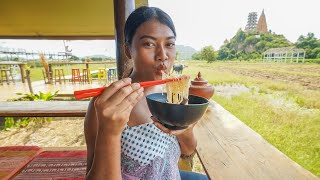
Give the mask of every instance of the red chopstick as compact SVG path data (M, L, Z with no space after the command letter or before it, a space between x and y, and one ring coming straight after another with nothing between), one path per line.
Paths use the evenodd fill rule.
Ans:
M74 91L74 95L77 100L98 96L103 92L106 87L102 87L100 88L87 89L85 90ZM153 81L149 81L141 82L139 83L141 87L148 87L156 85L158 85L173 81L181 80L181 78L173 78L171 79L159 80Z

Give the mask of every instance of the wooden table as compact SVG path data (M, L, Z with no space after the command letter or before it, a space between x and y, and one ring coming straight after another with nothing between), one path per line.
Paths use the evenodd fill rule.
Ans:
M52 67L52 65L66 65L70 64L68 65L77 64L85 64L87 69L88 69L90 64L114 64L117 62L113 61L108 61L92 62L56 62L52 61L54 62L48 62L49 70L49 74L53 74ZM53 76L51 76L49 82L50 83L54 82L53 81Z
M197 152L206 172L211 179L232 179L239 180L274 179L279 179L283 180L290 179L318 179L317 177L293 161L265 140L257 133L243 123L233 115L214 101L210 101L210 105L206 113L196 126L195 130L195 134L198 140Z
M22 82L25 83L24 67L26 64L27 63L12 61L0 61L0 65L6 65L10 66L13 65L18 65L20 69L21 77Z
M84 117L86 113L89 101L16 101L12 102L0 102L0 117Z

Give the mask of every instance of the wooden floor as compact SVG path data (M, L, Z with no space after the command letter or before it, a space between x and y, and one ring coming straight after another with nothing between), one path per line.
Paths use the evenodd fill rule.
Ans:
M317 177L293 161L265 140L257 133L247 126L225 109L214 101L210 101L210 105L207 112L197 125L195 129L195 133L198 140L198 145L197 149L199 157L203 165L205 170L211 179L233 179L237 180L241 179L245 180L270 179L279 179L283 180L290 179L304 180L309 179L318 179Z
M68 82L60 84L59 83L55 84L45 84L44 81L37 81L32 83L32 85L34 93L38 93L39 91L44 92L54 92L58 90L59 90L59 94L73 94L73 91L78 90L90 88L101 87L97 81L96 81L91 84L81 84L77 83L73 84L70 82ZM21 82L17 82L14 84L10 82L10 86L5 83L2 85L0 85L0 101L5 101L8 99L20 97L21 96L16 95L16 93L21 93L25 94L26 93L30 93L29 90L27 83L23 83L20 81Z

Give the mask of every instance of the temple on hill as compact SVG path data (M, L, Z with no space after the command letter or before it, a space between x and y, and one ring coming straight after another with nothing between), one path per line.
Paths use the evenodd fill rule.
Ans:
M254 12L249 13L247 23L245 30L247 32L257 31L258 32L261 34L269 33L268 32L267 23L266 21L266 17L264 11L265 10L263 10L259 18L258 23L257 20L257 14L258 13Z
M260 15L256 29L259 33L263 34L268 33L268 31L266 19L264 12L264 10L263 10L261 15Z

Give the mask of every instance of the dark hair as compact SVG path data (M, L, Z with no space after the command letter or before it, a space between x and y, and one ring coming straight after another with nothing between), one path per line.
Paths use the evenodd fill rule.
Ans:
M149 20L154 19L158 20L161 23L167 26L173 31L175 37L176 33L174 25L172 20L170 16L159 8L143 6L138 8L129 15L125 24L124 34L125 38L125 43L129 44L129 46L132 42L133 37L136 31L136 30L140 25Z

